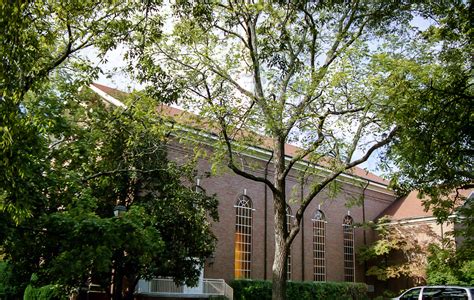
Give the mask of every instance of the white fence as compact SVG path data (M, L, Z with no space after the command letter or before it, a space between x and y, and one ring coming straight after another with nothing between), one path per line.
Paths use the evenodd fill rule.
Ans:
M151 296L156 295L156 296L169 297L196 298L206 298L210 296L216 296L221 295L226 297L230 300L233 300L233 289L222 279L201 279L202 281L196 287L178 286L175 284L171 278L160 278L156 279L153 279L149 281L141 280L138 285L137 292L140 294L147 294Z

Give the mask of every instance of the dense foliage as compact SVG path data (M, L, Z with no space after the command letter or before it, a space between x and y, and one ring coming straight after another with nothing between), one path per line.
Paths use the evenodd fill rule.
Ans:
M14 295L18 293L14 290L14 287L10 286L9 281L10 276L11 278L11 272L8 268L8 266L6 262L2 261L0 261L0 297L2 297L2 299L9 299L11 295Z
M427 209L431 209L440 222L456 222L454 237L464 240L455 247L451 242L447 241L442 248L435 245L431 246L427 272L427 279L430 284L472 284L472 270L474 235L474 210L471 199L466 199L472 191L474 179L474 148L473 103L474 97L472 59L473 48L472 39L472 21L473 1L447 1L435 6L429 5L422 15L431 21L431 25L420 36L420 41L425 44L417 49L424 49L420 59L396 57L386 63L391 66L391 75L388 80L395 79L393 93L401 104L396 112L383 116L401 127L388 154L388 160L396 166L393 181L394 187L401 193L418 189ZM405 94L406 98L400 98L399 94ZM451 218L454 213L456 218Z
M154 115L155 102L151 103L137 95L128 109L115 110L104 106L102 100L86 91L79 95L77 90L86 88L99 71L80 52L93 45L100 59L120 41L144 29L157 29L162 23L145 22L147 15L160 7L160 1L134 2L72 1L2 1L0 11L1 56L0 91L0 250L7 272L8 288L20 295L28 283L40 287L52 284L65 294L94 282L108 290L114 269L114 297L131 296L138 278L162 275L174 276L177 281L193 282L203 261L213 250L214 238L209 229L208 217L216 218L216 199L193 191L192 184L184 185L191 176L191 167L179 166L167 160L165 131ZM128 212L114 219L112 209L118 204L125 206ZM36 279L31 282L33 272Z
M179 282L193 283L199 273L199 268L214 249L214 240L207 217L216 218L216 199L194 191L192 185L192 168L178 165L167 160L165 129L154 116L155 104L138 95L132 98L133 105L126 109L107 108L97 95L86 91L79 95L70 91L66 81L43 93L29 93L24 104L24 115L31 115L48 124L46 132L38 132L37 135L47 135L50 144L41 152L32 154L36 159L44 161L40 180L42 188L30 203L32 209L29 217L19 221L14 219L8 211L2 212L2 251L7 262L11 265L15 282L22 287L28 283L32 273L37 273L36 285L58 284L66 292L92 283L99 284L106 290L110 287L113 269L115 281L115 298L126 292L127 297L131 297L138 279L161 275L172 276ZM125 206L128 210L118 218L113 216L113 208L118 204ZM128 289L121 286L122 278L126 279ZM183 185L187 178L191 184L187 186Z
M65 300L69 298L56 286L52 285L48 285L36 288L30 285L25 289L23 300Z
M316 299L341 300L356 300L368 299L367 294L367 288L366 284L356 283L328 282L297 282L289 281L287 284L287 299L303 300ZM271 281L255 280L235 280L231 282L234 293L234 299L241 300L251 300L272 299L272 286Z
M53 284L66 293L94 282L109 290L113 268L115 284L114 297L120 298L123 291L129 298L139 277L173 275L177 281L193 282L203 261L212 251L214 244L207 217L215 218L216 199L193 191L192 184L184 185L192 174L191 167L179 166L167 160L165 130L154 116L156 102L150 103L137 95L128 109L115 110L105 107L101 100L86 91L79 96L77 91L85 87L99 72L79 52L87 47L94 46L100 59L122 39L140 32L147 14L159 8L159 1L112 3L100 1L8 1L1 3L0 18L1 43L0 50L2 71L0 76L0 236L2 259L7 263L9 288L20 295L35 272L37 279L30 284L38 286ZM119 203L128 209L120 218L114 218L112 210ZM160 26L160 22L146 25L148 29ZM122 278L129 285L121 288Z
M403 277L409 278L416 284L420 285L426 282L427 257L432 244L440 243L440 238L428 224L418 224L414 225L391 222L390 219L382 218L378 222L372 226L377 234L377 239L371 244L360 249L358 255L361 262L366 262L368 268L366 274L377 278L377 280L386 281L390 279Z
M474 226L473 222L474 218L474 205L471 197L464 205L457 209L458 217L456 221L458 222L455 226L454 236L447 239L441 245L432 245L430 249L428 259L427 278L428 284L450 284L474 286Z
M71 76L84 79L96 75L99 70L91 66L88 60L78 53L87 47L95 46L100 56L116 45L117 41L127 33L134 23L129 17L130 13L137 10L140 6L123 3L108 3L100 1L2 1L0 5L0 34L1 38L0 49L0 157L0 209L9 211L17 219L28 216L35 201L35 193L40 193L43 186L41 175L46 162L40 158L46 154L49 141L46 136L37 133L47 131L47 119L37 115L24 113L24 101L29 92L43 92L52 75L60 73L64 76ZM49 112L45 117L55 112Z
M438 245L432 245L430 248L430 255L428 256L427 283L431 285L449 285L474 286L474 256L466 257L462 254L457 253L453 243L447 241L442 247Z
M473 1L446 1L439 5L428 5L423 11L423 16L431 21L431 25L420 35L415 49L419 55L415 58L414 53L408 57L400 55L385 61L385 71L390 72L387 80L388 86L393 87L391 96L401 102L396 112L384 114L384 118L400 126L400 130L389 153L388 157L395 166L394 186L402 192L420 190L420 196L427 195L425 204L432 209L439 220L446 220L463 199L457 190L472 188L474 179L474 132L473 119L474 111L472 105L474 98L472 59L473 48L472 41L472 21Z

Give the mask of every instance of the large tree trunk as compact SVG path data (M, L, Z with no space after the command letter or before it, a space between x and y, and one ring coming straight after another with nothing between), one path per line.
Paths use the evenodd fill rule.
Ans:
M286 299L287 256L288 248L286 244L287 235L287 220L286 187L285 178L283 175L285 167L284 140L283 138L277 138L275 145L275 167L274 180L276 191L273 196L274 210L275 249L273 266L272 267L272 300L282 300Z
M275 228L276 232L275 237L275 255L273 264L272 269L272 300L282 300L286 299L286 288L287 266L287 248L285 244L285 240L283 232L278 232L276 225Z

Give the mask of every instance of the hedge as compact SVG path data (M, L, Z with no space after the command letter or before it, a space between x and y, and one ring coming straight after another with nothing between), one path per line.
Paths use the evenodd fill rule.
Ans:
M29 284L25 290L23 299L26 300L64 300L68 298L62 294L60 289L55 285L48 285L40 287L37 288L30 285Z
M10 267L6 261L0 261L0 300L11 299L17 299L17 297L16 297L19 292L19 288L20 287L11 285L11 280L12 272Z
M303 300L307 299L348 300L364 300L369 299L367 295L367 286L362 283L330 282L303 282L289 281L287 284L287 299ZM233 280L230 284L234 292L234 299L239 300L271 300L272 286L271 281L257 280Z

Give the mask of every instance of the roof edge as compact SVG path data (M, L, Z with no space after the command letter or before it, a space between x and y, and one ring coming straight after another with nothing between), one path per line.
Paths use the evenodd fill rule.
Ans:
M357 166L353 168L356 171L367 174L369 176L364 176L361 174L351 174L343 171L343 175L367 182L372 185L375 185L379 187L382 187L388 191L391 191L388 187L389 185L389 181L373 173ZM126 105L109 94L115 92L124 94L128 93L97 83L92 83L89 87L100 96L110 103L116 106L126 108ZM260 152L267 152L266 155L271 155L271 150L265 148L258 145L254 146L253 144L252 148L256 149ZM186 111L173 107L163 104L160 105L167 108L172 109L174 114L178 113L182 113L186 112ZM312 164L321 169L329 170L323 166L312 163ZM291 144L285 143L286 146L300 149L299 147ZM286 159L293 157L288 154L285 154ZM310 163L306 161L301 161L304 163ZM212 135L212 133L208 133L206 134ZM393 195L393 192L389 193Z

